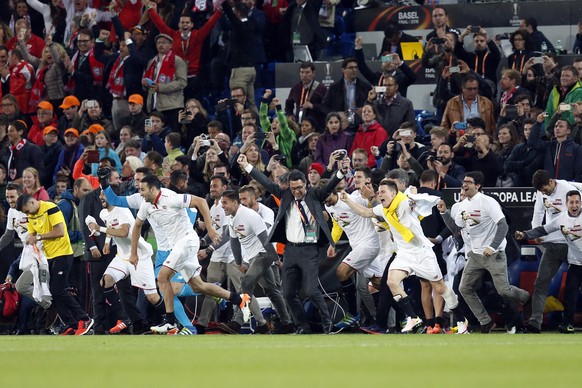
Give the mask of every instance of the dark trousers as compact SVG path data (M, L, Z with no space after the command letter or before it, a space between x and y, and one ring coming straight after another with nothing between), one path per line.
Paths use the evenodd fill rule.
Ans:
M579 291L579 287L582 282L582 266L570 264L568 270L566 282L565 287L564 308L563 319L563 323L568 324L572 324L574 320L574 314L575 312L577 299Z
M69 274L72 266L73 259L72 255L65 255L53 258L49 260L50 281L49 288L53 298L53 303L61 319L67 326L76 327L79 320L87 319L87 315L75 298L67 291L68 281Z
M380 284L378 305L376 311L376 323L379 327L383 329L387 329L388 322L388 318L391 307L397 312L397 316L401 315L400 310L387 284L387 278L390 267L396 256L395 253L390 259L384 271ZM401 322L399 318L397 318L397 322Z
M331 321L330 314L321 292L318 286L319 282L319 277L318 248L316 244L308 244L301 246L294 246L288 243L285 247L283 267L283 290L284 296L288 303L294 320L297 326L307 327L307 319L303 305L299 297L300 290L303 289L306 295L316 307L319 310L323 325L330 329Z

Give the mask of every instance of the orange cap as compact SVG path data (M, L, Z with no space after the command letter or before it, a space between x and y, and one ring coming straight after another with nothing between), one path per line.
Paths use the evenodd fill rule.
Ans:
M67 134L72 134L76 137L79 137L79 133L77 129L73 128L67 128L69 129L65 130L64 135L67 136Z
M53 126L49 126L51 125L47 126L46 126L43 131L43 136L48 134L52 132L56 132L58 135L58 129Z
M81 105L78 99L74 96L68 96L66 97L65 97L62 103L59 107L62 109L68 109L73 106L79 106Z
M47 101L41 101L37 106L38 109L41 109L53 111L54 109L52 104Z

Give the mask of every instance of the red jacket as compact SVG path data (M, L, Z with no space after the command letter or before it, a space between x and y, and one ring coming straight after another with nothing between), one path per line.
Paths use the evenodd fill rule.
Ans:
M42 53L45 47L45 41L41 38L31 33L31 37L26 43L27 47L30 54L40 59L42 58ZM17 37L12 37L6 44L6 48L9 50L16 48L18 43Z
M37 116L32 117L33 124L30 129L26 137L29 141L41 147L45 144L43 131L45 127L51 125L57 128L57 123L56 116L53 117L51 122L45 126L41 126L38 120Z
M369 155L367 166L373 169L376 165L376 161L374 156L370 150L371 145L379 147L388 137L387 132L377 121L367 127L364 132L363 123L359 126L350 151L350 156L356 148L363 148Z
M181 31L173 30L168 27L160 16L152 8L147 11L150 19L161 33L169 35L173 40L173 45L172 52L181 58L188 64L187 76L198 75L200 70L200 58L203 42L222 15L222 10L216 11L200 30L192 29L188 41L182 41Z
M31 109L29 106L30 93L35 80L35 73L33 67L26 61L22 60L11 69L11 74L9 79L10 93L16 98L20 111L24 114L31 113ZM30 74L28 78L24 75L28 72Z

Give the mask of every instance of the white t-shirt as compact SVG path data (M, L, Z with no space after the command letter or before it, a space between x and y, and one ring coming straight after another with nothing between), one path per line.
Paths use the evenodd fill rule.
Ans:
M569 215L567 210L556 217L550 222L543 226L547 232L558 232L562 238L562 243L564 240L568 245L568 262L575 265L582 266L582 213L577 217L573 217Z
M220 203L216 204L216 203L210 208L210 212L212 220L212 227L222 236L223 231L225 226L228 227L227 218L228 218L225 214L222 206ZM212 253L211 262L221 262L228 263L234 260L230 244L227 240L227 242L217 249Z
M375 215L383 218L387 223L393 236L393 240L396 245L397 250L397 254L422 255L423 257L428 249L432 249L433 245L426 237L423 232L418 218L412 214L409 201L408 199L402 201L396 210L396 214L400 224L401 224L410 230L414 236L411 241L406 241L402 235L387 219L385 213L389 209L385 209L381 204L376 206L372 209Z
M460 232L464 243L465 251L466 252L471 251L471 242L469 237L468 232L465 228L461 228ZM453 204L450 210L450 214L453 220L454 220L459 211L459 207L461 203L462 202L458 202L458 203Z
M110 211L104 208L100 213L100 217L106 225L107 228L116 229L120 229L122 225L127 224L129 225L129 230L128 237L112 237L117 246L118 254L121 258L128 258L131 252L131 244L133 228L135 220L130 210L126 208L115 207ZM138 258L141 260L151 259L153 252L153 247L140 236L138 243Z
M343 201L338 199L338 202L332 206L325 206L326 210L334 220L345 232L352 247L362 244L362 243L367 244L369 240L375 241L378 245L378 234L375 229L372 219L359 216L359 215L352 211L350 207ZM360 196L356 196L352 195L349 195L353 201L363 206L367 206L368 202Z
M243 249L244 253L243 260L248 261L259 254L266 252L261 241L257 236L263 232L266 232L266 227L264 222L260 215L255 211L241 205L238 209L234 217L230 216L228 221L229 223L230 238L238 238Z
M480 192L469 198L468 198L459 203L459 207L457 212L454 217L456 225L467 230L467 237L470 242L471 251L477 254L482 254L485 248L490 247L497 230L497 223L505 217L499 204L495 199ZM506 245L505 237L496 251L504 250Z
M271 233L270 232L274 223L274 213L272 209L261 203L258 203L259 208L257 212L261 217L265 223L267 229L267 233Z
M149 220L149 222L155 237L157 245L157 249L161 251L170 251L171 247L165 235L155 220ZM129 208L138 210L145 201L143 197L138 193L136 193L126 197Z
M26 214L17 210L11 207L8 212L7 219L7 230L14 230L17 234L24 244L28 236L28 220Z
M563 180L556 180L556 185L553 193L548 196L539 191L536 192L536 200L534 206L534 211L532 219L532 229L541 226L545 215L546 223L549 223L567 211L566 202L566 195L568 191L577 190L576 187L567 181ZM546 235L542 239L543 242L553 242L564 243L564 237L559 230Z
M141 205L138 212L137 218L144 221L147 220L156 222L162 232L166 237L170 246L173 247L176 242L189 235L194 238L194 232L189 218L185 210L189 207L192 197L188 194L178 194L170 190L162 189L158 198L152 203L144 201Z

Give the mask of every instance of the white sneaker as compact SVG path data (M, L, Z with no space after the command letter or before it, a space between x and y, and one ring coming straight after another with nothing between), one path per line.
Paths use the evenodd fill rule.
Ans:
M242 300L239 306L243 315L243 321L245 322L249 322L251 314L250 307L249 308L250 304L251 297L247 294L242 294L240 295Z
M514 326L509 329L507 329L507 334L516 334L516 326Z
M403 333L408 333L412 331L415 328L421 325L423 321L418 317L413 318L411 317L407 317L407 321L405 327L400 331Z
M170 331L174 329L178 329L176 324L172 324L165 322L162 323L162 324L155 326L150 327L150 330L156 333L162 334L166 334Z
M464 321L458 321L457 324L457 334L469 334L468 327L468 322L466 318Z

